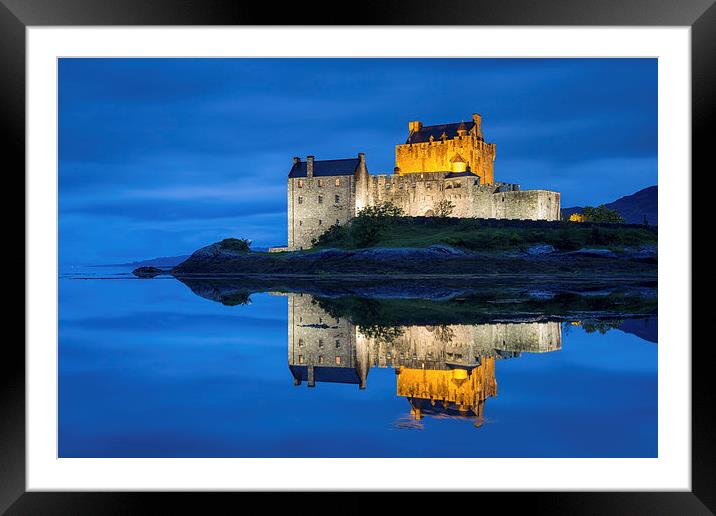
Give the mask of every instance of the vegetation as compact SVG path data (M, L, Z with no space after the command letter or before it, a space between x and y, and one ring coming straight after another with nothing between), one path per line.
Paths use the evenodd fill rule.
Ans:
M241 238L228 238L220 241L220 246L225 249L240 252L249 252L252 241L247 239Z
M361 210L348 226L333 225L324 233L312 242L314 246L331 246L333 242L343 242L343 246L350 248L363 248L377 245L388 229L395 224L403 214L401 209L389 201L379 205L367 207Z
M615 223L624 223L624 220L616 210L609 209L604 205L600 205L596 207L597 208L588 206L583 209L582 213L583 221L588 222Z
M478 324L492 321L497 317L505 319L539 316L550 319L563 319L577 316L583 320L582 324L586 332L603 332L622 323L621 314L642 315L652 315L657 313L657 296L645 297L616 292L604 295L582 295L564 291L546 299L534 298L513 292L496 290L465 295L447 300L370 298L350 296L340 297L316 297L318 305L332 316L348 318L356 324L367 334L387 341L401 334L395 328L405 325L435 325L439 339L451 340L443 325L460 324Z
M221 299L222 304L229 306L241 306L251 304L251 297L250 299L251 292L239 291L240 292L235 292L225 296L222 296Z
M557 222L541 224L496 224L474 219L444 217L416 218L398 216L399 209L384 205L363 212L348 225L332 227L315 241L316 248L332 248L352 249L368 247L427 247L440 243L474 251L523 250L537 244L551 245L561 251L570 251L582 248L604 248L616 250L628 247L657 244L657 233L645 227L597 225L585 223Z
M455 205L449 200L445 199L440 201L435 204L434 209L435 216L442 218L449 217L453 212Z

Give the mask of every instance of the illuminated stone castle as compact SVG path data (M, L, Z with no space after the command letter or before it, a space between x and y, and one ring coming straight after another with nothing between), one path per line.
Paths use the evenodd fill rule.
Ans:
M316 160L311 155L304 161L295 156L288 178L288 250L311 248L312 241L333 225L347 223L364 207L390 202L401 208L404 214L410 216L434 216L438 211L440 202L447 201L452 205L451 217L538 220L560 220L560 193L547 190L520 190L519 185L494 181L495 144L486 142L483 138L480 115L474 114L469 124L464 122L427 126L418 121L409 122L407 142L396 146L396 166L392 174L369 175L364 153L359 153L357 158L334 160Z
M518 357L522 352L543 353L561 349L562 335L560 322L499 323L470 325L404 326L393 328L389 335L375 333L354 325L348 318L335 318L324 310L307 294L288 294L288 364L296 386L315 387L317 383L353 384L365 389L370 368L393 368L396 373L396 395L406 398L410 406L410 413L416 420L426 416L454 417L472 419L477 427L482 423L485 400L498 394L494 361Z

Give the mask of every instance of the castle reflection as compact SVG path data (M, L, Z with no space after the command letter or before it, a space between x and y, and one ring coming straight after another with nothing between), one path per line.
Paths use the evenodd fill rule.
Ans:
M562 334L560 322L538 322L393 326L357 326L348 317L333 317L309 294L288 294L288 364L296 386L315 387L317 383L333 383L354 384L365 390L370 367L393 368L396 373L397 395L407 399L412 417L419 419L426 416L468 418L473 420L476 426L482 425L485 400L498 394L494 361L518 357L522 353L543 353L561 349Z

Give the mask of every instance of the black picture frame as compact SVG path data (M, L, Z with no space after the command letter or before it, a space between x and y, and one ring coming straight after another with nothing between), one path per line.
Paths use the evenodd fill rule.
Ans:
M690 26L692 41L692 169L704 168L712 146L710 126L713 120L716 91L716 7L713 0L604 0L597 2L582 0L553 0L538 2L527 0L454 0L446 4L419 0L411 2L384 1L368 4L339 5L246 3L209 0L0 0L0 114L5 182L15 179L18 188L25 192L24 177L16 171L25 168L25 29L32 26L133 25L460 25ZM95 493L25 492L25 351L21 340L7 338L0 366L0 409L0 511L10 515L45 514L129 514L148 512L149 504L161 504L167 512L213 512L207 507L232 501L237 494ZM609 514L712 514L716 509L716 455L712 426L715 405L710 396L714 383L708 353L710 341L693 342L692 355L692 492L546 493L480 493L480 503L498 503L501 511L530 506L530 513ZM19 209L12 209L5 220L14 222L6 236L14 236L13 242L25 242L24 228L17 223ZM356 512L365 504L364 494L346 494L340 505ZM14 270L18 270L22 258L25 275L33 273L24 266L26 257L16 244L12 257ZM289 502L298 509L304 503L293 496ZM26 306L11 298L12 305Z

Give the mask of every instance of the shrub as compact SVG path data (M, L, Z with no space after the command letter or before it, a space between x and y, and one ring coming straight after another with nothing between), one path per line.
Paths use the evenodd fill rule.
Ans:
M611 210L604 205L600 205L596 208L588 206L582 211L583 220L587 222L595 222L618 223L624 223L624 219L619 214L616 210Z
M345 241L348 235L348 226L343 226L334 224L318 237L312 240L312 246L325 246L342 245Z
M241 238L228 238L220 241L220 246L225 249L240 252L249 252L252 241L247 239Z
M450 201L446 199L437 202L434 206L434 210L435 216L441 218L445 218L450 216L453 212L455 205Z

